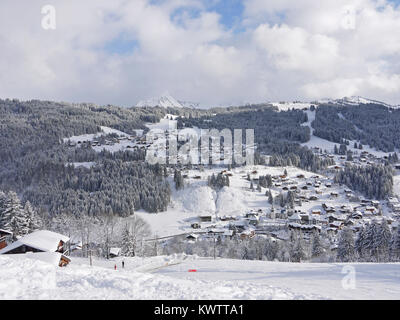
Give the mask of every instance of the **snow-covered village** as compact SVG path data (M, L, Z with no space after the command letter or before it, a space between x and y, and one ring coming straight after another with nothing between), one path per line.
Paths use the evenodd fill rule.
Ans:
M190 295L184 298L282 299L357 298L377 298L368 283L359 291L346 291L341 282L346 262L369 273L376 269L382 279L371 282L375 289L387 277L394 279L391 291L386 292L387 284L382 284L379 299L395 299L399 291L398 277L391 270L398 267L400 206L397 182L399 163L396 152L386 153L358 146L357 142L337 144L315 137L321 144L307 147L311 153L326 162L324 169L309 171L291 164L282 165L280 156L260 154L256 165L224 165L224 149L219 150L216 164L183 164L180 159L175 165L154 165L168 186L169 202L164 209L161 203L147 204L147 207L122 215L108 215L103 213L113 208L102 207L99 214L88 215L70 214L65 208L52 218L26 200L25 205L13 191L1 193L1 227L0 256L5 267L9 264L17 266L7 272L3 282L16 281L8 272L27 272L18 267L22 262L32 273L32 268L43 268L45 275L52 269L50 282L42 293L44 298L55 298L53 290L58 286L57 277L75 277L75 270L84 270L92 278L91 269L113 279L117 275L130 282L141 281L145 274L161 275L165 286L172 285L164 276L182 279L177 289L182 290L181 286L198 286L201 281L214 281L221 277L223 289ZM105 154L109 156L145 153L156 143L165 148L160 139L148 139L141 128L130 134L107 127L101 127L99 133L63 138L61 142L67 153L85 152L85 161L66 162L64 166L67 170L96 173L101 165L99 161L86 161ZM390 165L394 177L384 182L392 193L382 199L378 194L386 185L361 192L341 176L346 168L353 165L365 169ZM94 298L179 299L183 297L171 290L140 296L122 291L117 283L102 289L109 292L103 297L86 278L89 282L82 297L72 288L59 298L77 298L90 296ZM263 287L258 281L249 283L246 274L255 268L266 283L276 283L278 287L267 285L261 293L238 292L232 287L246 281L246 288ZM157 123L147 123L148 130L176 128L179 121L178 116L168 113ZM91 209L77 198L68 206L73 213ZM271 275L286 269L294 274L286 279L270 282ZM307 293L289 289L295 279L307 287ZM298 271L302 268L316 270L305 278ZM238 284L234 279L237 272L244 273ZM302 110L312 116L311 104ZM14 293L14 299L25 289L21 288ZM36 296L38 288L32 288L32 294ZM325 286L337 283L327 291ZM305 284L315 279L314 285ZM320 279L322 273L327 279ZM2 296L9 297L9 291Z
M24 10L6 0L7 12L0 9L0 68L5 76L0 78L0 300L400 300L400 89L398 72L400 4L397 0L369 1L326 1L318 7L307 0L290 4L286 1L149 1L86 1L84 7L74 0L41 6L29 1ZM151 311L157 315L171 315L164 304ZM239 311L233 303L230 313Z

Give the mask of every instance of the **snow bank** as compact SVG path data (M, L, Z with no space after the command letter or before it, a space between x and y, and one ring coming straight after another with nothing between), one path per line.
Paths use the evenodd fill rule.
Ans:
M51 293L57 288L56 279L56 271L59 267L36 259L32 259L22 254L20 255L0 255L0 268L1 272L0 277L0 300L9 299L47 299L51 297Z
M89 259L75 258L71 264L64 268L55 267L50 264L20 256L0 256L0 299L149 299L153 300L164 299L258 299L262 300L271 299L400 299L399 263L355 263L351 264L331 263L292 263L201 258L177 254L170 256L119 258L107 260L93 259L94 267L89 266ZM354 287L345 286L349 270L353 270L355 277ZM121 269L122 258L125 262L125 268ZM198 272L187 272L195 268ZM118 270L113 270L116 264Z
M16 259L0 256L0 263L0 299L98 299L102 300L111 299L148 299L152 300L165 299L204 299L208 300L223 299L304 299L316 297L312 295L306 295L295 293L290 290L263 284L258 284L252 281L227 281L215 280L181 279L164 275L139 272L132 270L114 270L113 265L107 268L85 265L71 265L65 268L56 268L42 262L25 259ZM190 265L197 265L193 260L186 262ZM180 266L179 263L165 268ZM130 262L128 258L127 266Z

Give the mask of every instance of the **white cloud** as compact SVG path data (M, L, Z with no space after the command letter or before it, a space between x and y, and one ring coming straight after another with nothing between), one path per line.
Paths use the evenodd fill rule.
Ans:
M337 61L338 57L338 44L336 40L327 36L319 34L311 34L299 27L291 28L286 25L271 27L265 24L258 26L254 33L256 42L260 47L264 49L275 65L280 68L297 71L303 71L318 74L325 74L334 71L332 69Z
M206 104L225 104L271 100L302 100L349 95L362 95L396 103L400 102L399 65L400 45L400 11L384 0L326 0L317 4L310 0L293 1L289 0L246 0L242 26L245 31L238 33L221 25L221 16L215 12L209 12L201 0L126 1L122 0L52 1L57 13L57 30L48 32L41 28L41 9L48 1L19 1L3 0L0 16L0 96L25 99L37 98L70 101L91 101L103 104L107 103L133 105L140 99L157 95L167 90L180 99L200 101ZM135 45L129 53L110 52L107 45L122 37L128 42L132 41Z

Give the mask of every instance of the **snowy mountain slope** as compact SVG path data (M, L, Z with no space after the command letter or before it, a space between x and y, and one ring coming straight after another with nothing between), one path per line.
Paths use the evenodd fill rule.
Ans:
M372 263L337 264L303 263L281 263L277 262L200 258L193 256L178 255L143 258L124 258L125 268L121 269L121 258L107 260L93 259L93 267L89 265L88 258L73 258L71 264L63 269L41 261L11 255L0 257L0 299L86 299L116 300L125 299L203 299L207 300L222 299L256 299L260 300L279 299L400 299L400 279L398 275L399 263L376 264ZM349 270L355 271L355 280L354 287L346 287L345 278ZM198 272L187 272L193 268ZM113 270L115 264L118 270Z
M366 98L359 96L352 96L350 97L345 97L338 99L332 99L328 98L310 102L293 101L269 102L267 103L277 107L281 111L285 111L293 109L308 109L312 105L316 105L320 104L327 103L342 105L350 105L348 106L363 104L367 104L371 103L383 105L389 108L399 108L400 105L393 105L382 102L377 100ZM182 107L191 108L201 108L205 107L198 103L193 102L178 100L173 97L168 93L161 95L162 96L139 101L136 105L138 107L153 107L158 106L166 108L169 107L184 108ZM242 103L238 103L236 104L231 104L228 106L237 106L256 105L258 104ZM226 107L229 105L215 105L215 107Z
M336 144L336 147L338 144L322 138L313 135L314 130L310 124L315 120L315 111L307 110L306 112L308 117L308 121L302 124L304 126L308 126L310 129L310 139L307 143L302 143L302 145L311 148L317 147L323 150L326 150L332 153ZM366 151L378 157L382 157L389 154L382 151L377 150L366 145L363 147L363 151ZM346 148L354 152L359 152L359 149L354 148L354 142L360 143L357 141L349 140L349 146Z
M271 102L272 105L276 107L281 111L284 111L294 109L308 109L311 105L315 105L327 103L340 105L355 106L353 105L368 104L372 103L375 104L379 104L389 108L399 108L400 105L393 105L383 102L376 100L366 98L359 96L353 96L349 97L345 97L338 99L321 99L317 101L313 102L301 102L297 101L293 102Z
M389 108L399 108L400 106L400 105L394 105L388 104L384 102L367 98L366 98L359 96L352 96L348 97L344 97L340 99L322 99L317 102L320 103L329 103L343 105L350 105L348 106L363 104L370 104L370 103L382 105Z
M199 103L192 102L186 101L181 101L176 99L169 94L167 93L159 97L153 98L152 98L145 100L140 101L135 105L138 107L155 107L157 106L165 108L171 107L172 108L197 108L199 107Z
M126 269L120 270L120 260L104 261L96 264L102 265L90 267L87 260L77 259L65 268L54 267L46 263L29 259L16 259L11 256L0 256L0 268L4 271L0 275L0 299L88 299L114 300L125 299L148 299L152 300L165 299L203 299L207 300L222 299L305 299L322 298L318 295L297 293L290 290L250 281L240 281L181 279L160 274L152 274L148 272L138 272L141 263L145 266L152 265L152 270L168 267L170 261L172 265L180 261L172 262L168 259L157 266L157 261L140 258L139 264L133 257L134 268L129 268L131 261L129 257L125 259ZM244 273L247 274L246 269L246 263L243 263ZM118 263L118 269L114 271L114 264ZM209 259L210 267L215 262ZM192 265L197 265L193 262L188 263Z

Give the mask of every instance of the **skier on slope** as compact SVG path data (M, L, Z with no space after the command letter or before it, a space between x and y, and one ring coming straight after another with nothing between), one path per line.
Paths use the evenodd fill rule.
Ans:
M122 268L124 268L124 260L122 260Z

